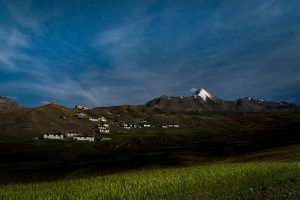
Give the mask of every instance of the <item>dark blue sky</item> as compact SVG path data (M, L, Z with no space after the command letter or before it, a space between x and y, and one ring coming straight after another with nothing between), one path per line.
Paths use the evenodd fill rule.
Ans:
M102 106L124 104L141 104L163 94L172 95L191 95L191 88L204 88L216 96L228 100L232 100L240 97L251 96L278 101L286 100L300 105L300 0L254 0L236 1L232 0L182 1L102 1L80 0L69 1L55 0L32 1L28 0L0 0L0 95L12 97L25 106L38 106L54 99L64 105L86 104L92 106Z

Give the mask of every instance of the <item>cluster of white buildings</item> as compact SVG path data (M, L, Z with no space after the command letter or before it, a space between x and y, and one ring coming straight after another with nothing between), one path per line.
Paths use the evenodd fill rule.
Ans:
M89 120L95 122L107 122L107 119L104 117L94 118L90 117Z
M77 111L74 115L81 119L85 118L93 122L97 122L98 123L95 128L97 133L109 134L110 132L110 127L108 123L108 120L104 117L99 117L97 118L89 116L83 111L86 110L93 109L82 105L78 105L74 107L78 110ZM74 132L68 132L63 134L61 133L44 133L43 136L44 139L55 140L71 140L84 141L92 142L96 141L94 135L84 135ZM139 121L132 123L120 122L116 122L115 125L121 127L125 129L138 128L147 128L152 127L150 123L144 120L143 121ZM176 124L168 124L170 125L165 125L159 126L162 128L180 128L180 125ZM99 141L109 141L112 139L104 137ZM62 116L60 117L64 118L68 117ZM111 115L112 113L106 112Z
M180 125L175 124L173 125L163 125L160 127L165 128L180 128Z
M93 142L95 141L95 137L90 135L91 136L84 135L77 133L73 132L69 132L65 134L67 139L71 139L81 141L86 141Z
M100 122L102 120L99 118L89 118L90 121L95 122Z
M109 124L103 123L101 123L96 126L96 131L100 133L102 133L109 134L110 132L109 128Z
M95 137L92 135L84 135L77 133L73 132L69 132L64 134L58 133L44 133L43 137L44 139L53 140L75 140L80 141L95 142ZM104 137L100 139L101 142L106 141L110 141L113 139L108 137Z
M81 110L88 110L92 109L92 108L82 105L76 105L75 108Z
M76 117L82 119L83 118L87 118L87 115L86 114L81 112L77 112L75 115Z
M135 124L134 124L125 123L121 125L121 127L127 129L135 128L139 127Z
M82 135L77 133L70 132L70 133L63 134L59 133L44 133L43 137L44 139L57 140L71 139L79 141L86 141L93 142L95 141L95 137L93 136Z
M138 123L138 125L136 124L124 123L119 126L123 128L125 129L138 128L146 128L153 127L155 126L151 126L150 123L149 123L146 121L142 121ZM180 125L178 124L170 124L168 125L164 125L158 127L165 128L180 128Z
M75 116L80 119L87 118L89 118L87 119L93 122L105 122L103 123L107 122L107 119L104 117L99 117L97 118L89 116L86 113L82 112L79 111L75 113ZM82 110L85 110L90 109L92 108L88 108L83 106L75 106L75 108Z
M43 137L45 139L60 140L62 140L66 137L62 134L58 133L47 134L45 133Z
M151 127L150 123L149 123L146 121L140 121L142 122L134 123L123 123L119 125L121 127L125 129L138 128L144 128Z
M95 141L95 137L93 136L86 136L80 135L76 137L76 140L79 141L85 141L94 142Z

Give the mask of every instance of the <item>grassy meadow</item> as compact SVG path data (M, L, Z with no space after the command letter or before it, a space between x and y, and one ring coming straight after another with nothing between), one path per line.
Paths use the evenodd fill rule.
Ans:
M0 186L0 200L15 199L135 199L244 199L269 199L300 199L300 147L299 143L300 113L204 113L197 115L154 114L145 119L157 126L152 128L126 130L112 125L110 136L97 134L95 143L71 141L53 141L32 139L40 136L40 130L79 131L92 130L94 124L86 119L76 119L73 115L75 111L52 105L34 109L24 109L20 112L6 111L0 112ZM114 110L106 110L115 116L119 116L121 121L132 121L136 118L144 118L143 113L136 107L121 107L115 108L118 112L114 115ZM182 123L180 128L161 129L158 124L174 124L178 121ZM97 109L88 111L92 117L101 116L100 112L107 113ZM100 142L101 137L111 137L111 141Z
M258 199L267 199L266 195L275 199L300 199L300 163L272 163L262 162L260 163L228 164L217 164L177 168L146 170L137 171L97 177L46 183L0 186L0 199L104 199L151 199L155 200L160 199Z

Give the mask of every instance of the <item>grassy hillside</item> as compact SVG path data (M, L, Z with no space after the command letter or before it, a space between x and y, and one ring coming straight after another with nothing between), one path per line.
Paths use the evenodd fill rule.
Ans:
M47 128L65 130L81 130L85 133L92 128L95 124L86 119L78 119L73 115L77 110L65 108L55 104L32 109L21 109L17 112L13 111L1 112L0 149L0 177L7 177L1 180L0 184L20 182L43 181L63 178L79 170L86 170L88 175L96 175L104 171L115 172L131 169L156 166L183 166L193 164L199 164L223 161L236 162L257 160L262 161L268 160L275 161L299 161L300 127L300 112L250 113L233 113L211 112L194 115L156 114L148 115L147 119L153 123L175 123L178 119L182 124L181 128L140 128L128 130L111 126L111 141L90 143L73 141L57 141L33 140L32 138L41 135L39 131ZM99 108L86 111L91 116L106 116L123 117L128 120L132 112L136 112L135 117L142 117L143 112L141 107L123 107ZM104 135L96 134L96 138L100 138ZM50 169L52 173L44 173ZM60 118L63 114L67 119Z
M266 199L269 197L274 197L271 199L299 199L300 193L298 189L300 188L300 163L248 163L246 164L219 164L194 167L151 170L135 172L84 179L48 183L8 186L0 187L0 199L82 199L103 199L107 200L124 199L132 200L137 199L150 199L154 200L161 199L230 199Z
M71 176L78 171L85 171L86 176L144 168L174 166L183 166L216 162L226 162L263 161L267 160L276 161L299 161L300 150L300 112L264 112L256 113L218 112L208 112L184 114L168 113L159 113L147 110L142 106L121 106L105 108L98 108L84 111L88 116L95 117L105 116L111 123L111 141L88 143L87 142L34 140L32 138L41 136L41 131L74 131L86 134L92 132L95 124L87 119L79 119L74 115L79 110L66 108L55 104L29 109L23 108L12 110L0 110L0 178L0 184L38 181L55 180ZM133 122L137 120L147 120L156 127L150 128L140 128L128 130L113 125L115 121ZM181 128L159 128L158 126L165 124L180 124ZM107 136L95 134L97 140Z
M59 105L53 104L47 105L35 108L23 108L11 110L0 110L0 126L1 128L0 133L1 139L6 138L15 138L19 140L24 139L41 136L41 131L52 131L56 132L63 131L81 131L85 132L92 131L94 124L87 119L79 119L75 116L76 110L67 108Z
M77 111L86 113L88 117L92 117L97 118L103 116L107 118L112 124L115 122L124 122L131 123L143 120L147 120L154 126L158 126L172 124L178 124L185 128L197 128L203 132L216 133L226 132L229 133L233 131L238 132L250 131L254 132L263 130L288 129L295 125L297 128L300 123L300 111L280 112L261 112L255 113L249 112L245 113L235 112L206 112L185 114L171 113L161 113L146 109L142 106L120 106L99 108L95 108L91 110L82 111L74 109L70 109L56 104L50 104L45 106L34 108L24 108L9 110L0 110L0 132L1 140L8 138L15 138L19 140L22 138L26 139L30 139L41 136L42 131L58 132L73 131L80 132L84 134L93 133L93 129L96 123L90 121L86 118L80 119L74 115Z

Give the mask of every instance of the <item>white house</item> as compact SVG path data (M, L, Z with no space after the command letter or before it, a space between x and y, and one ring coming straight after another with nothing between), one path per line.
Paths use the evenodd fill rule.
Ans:
M100 120L103 122L107 122L107 119L105 117L101 117Z
M102 120L99 118L89 118L90 121L96 122L100 122Z
M64 139L64 135L59 133L47 134L45 133L43 137L45 139L59 140L63 140Z
M78 109L83 109L83 106L81 105L76 105L75 108Z
M75 108L77 109L84 110L88 110L93 108L86 107L88 106L80 105L76 105Z
M78 136L77 134L76 140L81 141L85 141L94 142L95 140L94 136L86 136L80 135Z
M143 128L147 127L151 127L151 125L149 124L142 124L141 127L145 127Z
M88 116L84 113L81 113L79 112L75 114L78 118L86 118Z
M130 124L127 124L125 123L121 125L122 128L129 129L131 128Z
M99 118L89 118L90 121L97 122L107 122L107 119L105 117L101 117Z
M75 139L76 138L78 134L77 133L69 132L70 133L66 133L66 137L70 139Z
M99 133L104 133L108 134L110 132L109 127L109 125L107 124L101 123L103 124L98 124L97 127L97 131L98 129Z
M105 133L107 134L111 131L109 129L103 128L99 127L101 128L98 128L99 133Z
M141 127L151 127L151 125L146 121L142 121L141 123Z

